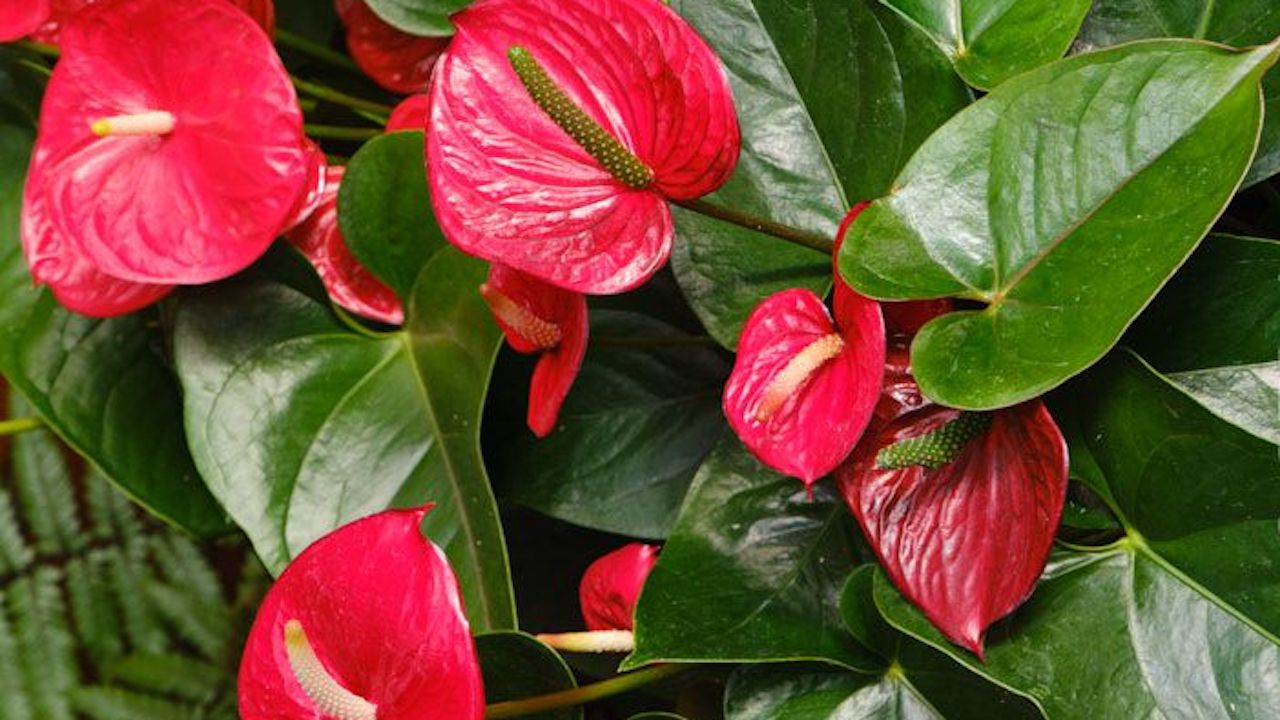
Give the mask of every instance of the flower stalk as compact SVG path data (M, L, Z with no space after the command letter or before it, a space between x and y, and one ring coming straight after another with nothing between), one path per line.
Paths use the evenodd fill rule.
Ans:
M40 429L44 427L44 421L37 417L27 417L0 421L0 437L16 435L23 433Z
M490 705L486 712L486 720L500 720L525 716L566 707L572 707L613 697L663 680L683 672L686 668L676 665L658 665L577 688L521 700L501 702Z
M834 251L834 241L820 234L810 232L791 226L755 216L736 210L718 206L701 199L672 201L676 205L700 214L733 224L829 255Z

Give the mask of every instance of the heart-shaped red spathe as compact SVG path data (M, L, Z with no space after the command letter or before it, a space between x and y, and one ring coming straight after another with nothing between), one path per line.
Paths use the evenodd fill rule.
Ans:
M585 572L580 583L579 596L582 614L589 631L633 630L635 607L645 582L658 559L659 547L640 543L631 543L601 557L592 563Z
M385 89L395 93L405 94L422 93L429 87L431 72L439 56L449 42L449 37L424 37L406 33L385 22L369 8L365 0L335 0L335 8L347 32L347 47L352 57L363 72Z
M404 321L403 305L393 290L387 286L356 260L347 246L339 228L337 196L345 168L331 165L324 171L325 183L317 207L307 219L286 234L287 238L313 265L334 302L359 315L384 323L398 325Z
M565 288L594 295L624 292L641 284L667 261L673 241L673 222L665 199L692 199L713 191L727 180L736 165L741 139L726 74L712 51L697 33L665 4L654 0L480 0L452 18L458 32L438 65L433 82L427 165L436 215L447 238L465 252L508 265ZM522 48L571 102L652 172L652 183L640 190L624 185L564 130L532 98L508 57L512 48Z
M485 702L476 650L462 606L456 579L442 551L423 536L419 527L427 509L387 511L346 525L317 541L294 560L268 592L256 616L241 662L238 686L240 716L245 720L312 720L334 716L317 704L322 690L336 686L347 707L363 702L376 706L377 720L482 720ZM314 656L306 659L286 643L286 627L300 627ZM294 663L302 660L304 673L301 682Z
M753 454L771 468L800 478L808 486L831 471L851 452L868 423L880 393L885 355L884 327L877 303L851 292L837 302L838 326L818 296L807 289L791 289L770 296L753 311L741 334L736 362L724 392L723 408L733 430ZM835 334L842 344L839 351L811 369L780 405L762 418L762 410L802 353Z
M32 31L32 38L43 43L58 45L61 27L77 13L96 0L14 0L10 4L16 5L41 6L45 8L44 15L38 27ZM275 16L273 0L226 0L246 13L269 35L274 32Z
M405 130L410 131L424 131L430 111L430 96L426 94L411 95L396 105L385 125L385 131L392 132Z
M989 428L970 440L952 461L932 471L920 465L897 469L878 469L875 457L886 446L936 430L961 415L959 411L931 404L901 416L861 443L848 463L837 472L838 486L893 583L951 640L981 656L986 630L993 622L1013 611L1030 595L1046 563L1060 519L1067 487L1068 458L1065 440L1042 402L1036 400L993 412Z
M11 42L22 38L36 31L47 19L51 11L50 0L10 0L0 4L0 42Z
M545 437L554 429L560 409L581 367L587 349L589 322L586 300L583 295L562 289L506 266L496 263L491 265L483 295L512 349L522 354L539 354L532 378L527 414L527 425L539 437Z
M302 118L291 83L267 36L242 12L223 0L102 0L80 11L62 31L63 54L48 83L30 175L40 180L25 186L23 228L44 226L100 272L118 279L147 284L198 284L230 276L257 260L291 218L307 181L309 154L303 145ZM172 113L175 127L167 134L97 136L89 127L97 120L154 111ZM55 282L37 274L37 282Z

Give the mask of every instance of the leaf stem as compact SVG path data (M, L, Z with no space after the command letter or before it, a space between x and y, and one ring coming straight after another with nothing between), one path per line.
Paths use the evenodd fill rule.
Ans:
M43 428L45 423L39 417L29 417L27 418L22 418L0 421L0 437L19 434Z
M304 125L304 130L310 137L341 140L369 140L383 133L380 128L360 128L309 123Z
M58 47L42 43L31 41L20 41L12 44L13 47L25 50L41 56L56 59L60 57L60 51Z
M363 110L375 114L384 122L392 110L390 106L356 97L317 83L304 80L291 74L290 79L299 91L320 99L355 110Z
M359 67L351 58L314 41L281 28L277 28L275 32L275 39L278 44L313 59L337 68L359 72Z
M791 243L830 255L835 247L832 239L819 234L806 231L780 223L709 203L701 199L682 201L671 201L675 204L695 212L787 241Z
M572 707L608 698L640 688L678 674L687 668L676 665L658 665L573 689L520 700L501 702L489 705L486 712L486 720L499 720L524 716L566 707Z

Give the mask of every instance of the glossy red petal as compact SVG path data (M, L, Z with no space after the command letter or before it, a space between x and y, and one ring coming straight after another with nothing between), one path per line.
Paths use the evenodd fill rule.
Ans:
M284 233L294 229L312 216L327 196L326 192L329 166L326 155L317 143L308 138L304 138L303 147L307 157L307 172L305 186L305 192L301 195L284 227Z
M122 279L151 284L197 284L230 276L255 261L268 247L293 213L306 184L308 155L303 146L302 118L290 81L264 32L224 0L103 0L81 11L62 32L63 54L50 79L41 114L41 127L30 169L49 174L41 189L56 232L103 272ZM175 115L175 130L163 136L94 136L89 124L104 117L158 110Z
M665 4L651 0L481 0L453 18L458 31L433 81L427 167L437 216L447 237L466 252L512 266L566 288L596 294L618 293L640 285L665 263L671 248L674 227L664 198L694 198L714 190L726 181L736 164L741 139L727 79L716 57L696 32ZM642 190L628 188L610 174L535 103L510 63L508 50L523 47L576 106L654 172L652 185Z
M388 91L403 94L423 93L429 88L431 72L440 54L449 43L449 37L423 37L406 33L385 22L369 8L364 0L335 0L335 7L341 20L347 31L347 46L351 55L364 73Z
M580 369L587 348L589 321L586 300L583 295L562 289L500 264L492 264L486 283L537 320L525 321L552 324L558 337L553 347L544 347L526 328L518 327L511 321L510 314L495 308L494 317L511 347L521 353L540 353L531 382L527 419L530 428L538 437L545 437L553 430L561 407ZM495 307L491 294L485 298Z
M320 539L295 559L265 596L250 633L239 670L239 707L242 720L330 720L330 715L321 713L294 673L285 641L285 624L298 620L326 675L347 691L377 706L377 720L482 720L484 713L484 695L476 651L462 607L456 579L441 550L423 536L419 527L425 510L384 512L345 526Z
M426 126L430 108L430 96L426 94L417 94L409 97L399 103L393 110L385 126L386 132L392 132L404 130L424 131Z
M579 594L581 609L588 631L632 630L635 607L646 579L658 559L659 547L640 543L632 543L599 558L587 568L580 583Z
M792 289L768 297L752 312L741 335L736 362L725 390L723 408L732 428L747 447L765 464L781 472L801 478L808 486L831 471L850 453L869 421L880 391L884 360L883 328L877 312L863 311L856 316L858 324L837 328L819 297L807 289ZM844 341L839 353L814 369L777 410L762 420L759 416L767 396L790 363L808 347L837 332Z
M898 336L909 340L929 321L953 310L955 304L949 297L940 299L881 303L887 331L892 336Z
M0 4L0 42L11 42L22 38L34 32L46 22L51 12L50 0L10 0Z
M951 463L932 471L919 466L893 470L877 469L876 454L887 445L934 430L959 416L959 411L933 405L906 415L882 429L872 441L860 444L850 464L837 473L840 489L891 579L949 639L982 656L986 628L1021 604L1031 593L1047 560L1059 522L1067 488L1067 452L1064 438L1040 400L995 412L988 430L971 441Z
M923 396L911 372L909 348L905 344L897 343L890 343L887 348L881 396L877 403L873 415L873 427L876 429L908 412L932 403Z
M285 236L313 265L334 302L358 315L389 324L401 324L404 319L402 303L394 292L357 261L348 248L339 227L337 197L344 170L340 165L326 169L324 189L315 212Z
M47 19L33 35L33 39L50 44L58 45L61 27L83 8L93 3L96 0L52 0L51 4L49 0L11 0L18 5L25 2L42 3L51 7ZM274 33L274 5L272 0L226 0L233 5L241 9L269 34Z

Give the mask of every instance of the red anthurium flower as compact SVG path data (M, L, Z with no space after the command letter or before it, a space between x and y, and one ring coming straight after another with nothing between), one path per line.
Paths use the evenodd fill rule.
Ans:
M986 628L1016 608L1030 594L1045 565L1061 515L1067 487L1068 458L1065 440L1043 404L1037 400L990 413L968 413L931 404L903 415L860 443L849 463L837 472L838 485L890 578L945 635L982 657Z
M605 555L593 562L585 572L581 581L579 592L582 613L588 629L592 631L633 630L635 607L645 581L658 559L659 547L640 543L632 543Z
M801 478L808 487L835 468L851 451L868 424L880 393L884 361L884 326L877 304L848 290L837 290L835 321L818 296L807 289L791 289L768 297L751 313L740 338L737 359L725 390L723 405L726 416L737 435L762 462L779 471Z
M267 36L242 12L223 0L102 0L82 10L62 31L63 54L49 81L24 198L23 236L28 258L41 254L40 247L67 245L56 254L90 265L105 277L151 285L196 284L227 277L257 260L292 217L308 177L308 151L303 147L302 118L291 83ZM36 281L65 286L69 270L32 262Z
M479 289L513 350L524 354L540 353L532 378L526 423L537 436L544 437L554 428L560 408L581 366L586 350L588 335L588 317L585 296L558 288L506 266L492 264L487 282Z
M426 94L417 94L409 97L399 103L393 110L385 126L386 132L393 132L403 130L410 130L423 131L426 125L430 107L430 96Z
M315 542L290 565L266 595L251 630L239 669L239 715L245 720L481 720L484 715L484 695L476 651L462 607L456 579L441 550L421 535L420 526L426 510L388 511L344 526Z
M388 324L401 324L404 318L402 305L397 295L356 260L348 248L340 230L338 220L337 195L345 168L336 165L326 168L324 189L318 207L308 218L285 235L315 267L331 298L339 305L359 315Z
M406 94L425 92L429 85L432 70L440 54L448 44L449 37L423 37L406 33L385 22L362 0L335 0L335 7L341 21L347 30L347 45L350 53L363 72L380 85L391 92Z
M9 42L20 39L36 31L47 19L50 13L50 0L11 0L0 4L0 42Z
M96 0L13 0L8 4L21 5L26 3L32 6L42 6L45 11L38 28L32 36L35 40L49 44L59 45L59 34L62 26L81 10ZM245 12L261 27L269 34L273 33L275 20L273 0L226 0Z
M433 79L427 166L437 218L448 239L464 251L515 268L576 292L603 294L622 292L641 284L666 262L673 242L673 222L665 199L686 200L714 191L729 178L739 155L740 135L726 74L710 48L672 9L654 0L480 0L452 18L458 30Z

